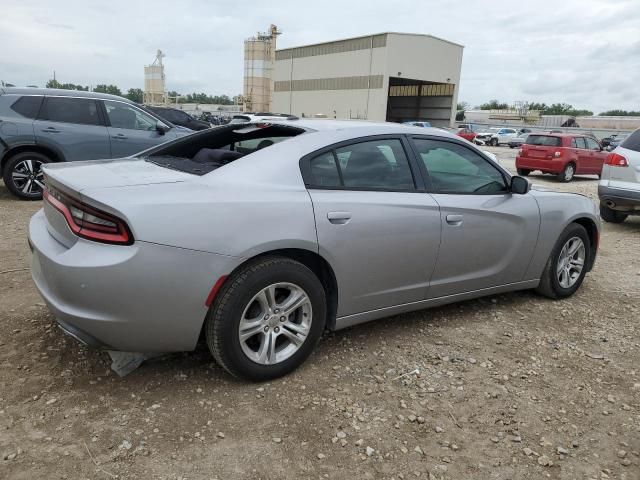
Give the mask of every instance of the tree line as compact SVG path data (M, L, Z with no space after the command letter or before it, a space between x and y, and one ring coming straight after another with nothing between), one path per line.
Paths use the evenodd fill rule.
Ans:
M591 116L593 116L593 112L586 109L578 109L569 104L563 103L556 103L549 105L543 102L528 102L527 105L528 110L536 110L545 115ZM512 107L507 103L494 99L475 107L475 109L484 110L507 110ZM619 109L615 109L602 112L597 115L602 116L640 116L640 111L630 111ZM457 104L457 110L463 112L470 109L470 104L466 102L461 102Z
M212 96L204 93L193 93L182 95L175 91L169 91L168 96L174 103L176 98L178 103L193 103L206 104L233 105L238 98L234 97L233 99L226 95L216 95ZM137 103L143 103L143 90L139 88L129 88L125 94L118 86L111 84L98 84L91 90L95 92L121 96ZM70 90L89 91L89 87L78 84L68 83L61 83L54 79L50 79L46 84L46 88L54 88Z

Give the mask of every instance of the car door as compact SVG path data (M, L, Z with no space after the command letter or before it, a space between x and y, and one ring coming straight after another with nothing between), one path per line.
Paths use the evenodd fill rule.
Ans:
M108 132L96 100L88 98L79 98L63 96L47 96L34 123L34 131L37 144L45 146L58 153L67 161L102 159L111 157L110 145Z
M589 161L587 165L589 171L585 173L595 174L599 175L601 173L603 164L608 152L604 151L600 145L597 141L589 137L585 137L587 148L589 152Z
M414 137L413 142L420 165L427 180L427 187L440 207L442 235L441 244L437 262L429 287L429 298L435 298L515 283L522 281L536 244L540 221L538 206L533 196L512 194L509 190L507 176L502 170L472 147L456 141L434 137Z
M158 120L154 117L126 102L107 100L102 100L107 121L110 140L112 157L117 158L129 156L173 138L157 128Z
M320 254L328 260L334 270L340 294L339 298L338 317L424 300L428 285L438 253L441 226L439 209L434 199L422 189L422 179L415 175L416 165L411 166L408 141L402 137L377 136L346 142L305 157L301 163L306 184L313 203Z
M577 145L576 156L577 162L576 169L576 173L580 174L589 173L589 167L591 160L590 156L590 152L587 148L586 137L575 137L576 147Z

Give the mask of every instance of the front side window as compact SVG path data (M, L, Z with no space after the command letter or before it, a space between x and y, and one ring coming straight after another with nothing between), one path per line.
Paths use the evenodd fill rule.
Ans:
M584 137L575 137L577 148L581 149L585 149L587 148L586 144L585 139Z
M590 150L600 151L601 149L599 144L594 140L592 138L586 137L585 140L587 144L587 148Z
M152 131L156 130L157 120L153 117L134 107L126 103L114 101L104 100L104 104L110 124L113 128L120 128L134 130L139 130Z
M10 108L17 113L22 116L27 118L34 119L37 117L43 98L42 96L22 96L12 104Z
M408 191L415 190L415 185L409 163L401 141L397 139L379 139L347 145L319 155L310 160L309 165L308 176L305 180L308 185L317 187L365 190L377 190Z
M40 115L40 119L58 122L89 125L101 125L103 124L98 113L98 107L96 101L92 99L64 97L48 97L43 111Z
M487 160L477 153L468 148L454 143L437 140L423 139L414 139L415 145L429 177L434 192L438 193L461 194L494 194L505 193L507 189L504 178L500 171Z

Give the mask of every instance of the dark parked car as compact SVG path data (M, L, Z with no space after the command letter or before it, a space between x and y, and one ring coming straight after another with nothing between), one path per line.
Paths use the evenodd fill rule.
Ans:
M186 135L190 132L168 124L158 117L141 109L132 102L121 97L91 92L53 89L15 88L0 88L0 172L7 188L15 195L22 199L34 200L42 198L43 183L42 164L69 161L103 159L126 157L167 141Z
M170 122L170 123L197 131L206 129L211 127L211 123L197 119L182 110L174 108L166 107L147 106L146 108L162 118Z

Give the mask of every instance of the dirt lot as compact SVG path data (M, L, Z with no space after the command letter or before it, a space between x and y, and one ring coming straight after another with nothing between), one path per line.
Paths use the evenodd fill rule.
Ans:
M32 284L28 270L27 223L40 204L16 201L0 183L0 479L277 479L352 478L501 479L640 479L640 218L604 227L598 261L579 292L568 301L549 301L526 291L398 316L325 336L310 361L292 375L269 384L248 384L232 379L214 364L206 349L155 359L122 380L110 372L107 354L91 351L62 335ZM569 185L559 185L551 177L531 176L535 182L596 196L596 177L578 178ZM504 164L513 169L514 150L493 148Z

